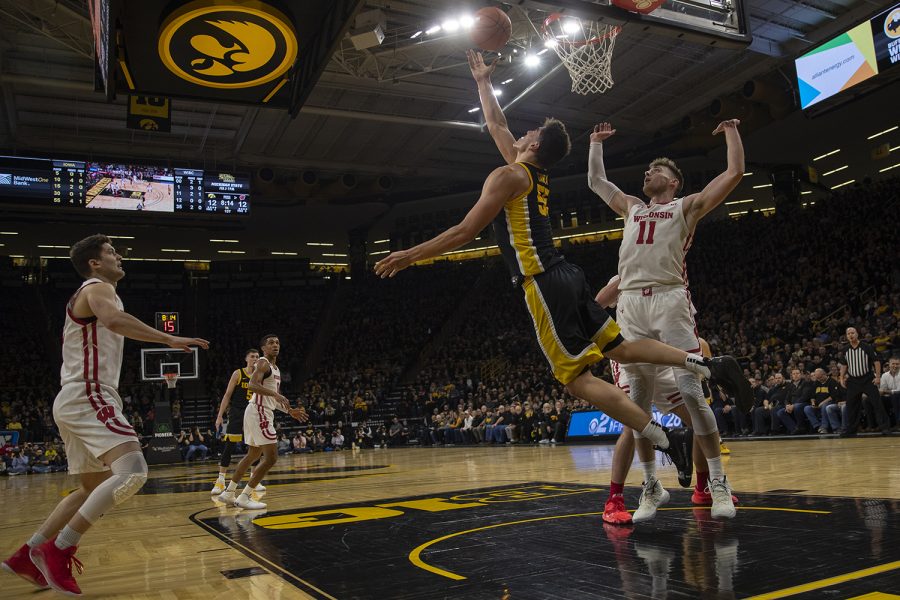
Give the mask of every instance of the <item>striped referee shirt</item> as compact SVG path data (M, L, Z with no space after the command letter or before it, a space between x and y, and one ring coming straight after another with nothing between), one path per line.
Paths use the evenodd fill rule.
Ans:
M840 363L847 366L847 372L850 377L858 378L867 377L874 377L874 365L877 360L874 350L870 344L860 342L856 348L849 346L841 356Z

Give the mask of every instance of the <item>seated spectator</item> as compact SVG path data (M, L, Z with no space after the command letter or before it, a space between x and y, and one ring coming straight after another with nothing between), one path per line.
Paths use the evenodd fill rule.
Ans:
M388 433L389 445L393 447L405 445L406 441L405 437L403 434L403 428L396 415L392 420Z
M331 441L331 446L333 450L338 451L343 449L344 441L344 437L339 429L335 429L332 434Z
M184 460L189 462L198 451L201 453L201 460L206 460L209 450L205 443L205 438L199 430L199 428L195 426L187 438L187 449Z
M839 384L827 375L824 369L818 368L812 374L811 379L814 384L813 394L810 400L810 404L804 407L804 412L813 429L822 434L827 434L829 425L827 414L827 407L838 402L842 396Z
M21 448L12 460L12 464L8 471L9 475L25 474L30 472L30 460L24 450Z
M277 442L276 440L277 451L279 455L284 455L290 453L292 448L291 441L281 432L277 433Z

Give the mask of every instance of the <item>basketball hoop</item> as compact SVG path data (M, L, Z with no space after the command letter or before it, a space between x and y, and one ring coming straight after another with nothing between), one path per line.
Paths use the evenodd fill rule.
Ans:
M572 79L572 92L584 95L591 93L603 93L613 86L611 71L611 60L616 37L622 28L594 21L588 21L554 12L546 18L541 29L541 34L546 46L553 49L567 69Z
M173 372L174 373L167 373L163 374L164 379L169 389L175 389L178 377L178 374Z

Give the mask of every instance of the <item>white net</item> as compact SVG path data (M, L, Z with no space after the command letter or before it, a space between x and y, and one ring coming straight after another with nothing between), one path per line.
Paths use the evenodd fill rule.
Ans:
M567 69L572 80L572 92L584 95L591 93L603 93L613 86L611 67L611 60L616 37L621 28L597 22L588 21L553 13L544 22L541 34L546 46L553 49Z
M163 375L165 382L169 389L174 389L176 386L178 375L175 373L168 373Z

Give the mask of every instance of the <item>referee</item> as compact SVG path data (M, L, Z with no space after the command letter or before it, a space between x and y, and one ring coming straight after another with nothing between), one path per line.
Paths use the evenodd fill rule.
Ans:
M880 382L881 370L881 363L876 357L873 347L869 344L860 342L857 330L853 327L848 327L845 334L850 345L843 352L840 358L840 374L842 386L846 388L847 422L841 437L856 437L861 411L861 396L865 394L874 410L878 425L883 435L889 435L890 429L889 420L880 397L877 386Z

